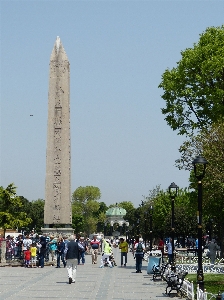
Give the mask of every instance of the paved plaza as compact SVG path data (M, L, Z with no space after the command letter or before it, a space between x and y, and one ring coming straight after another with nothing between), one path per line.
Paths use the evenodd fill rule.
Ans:
M143 262L142 273L135 273L135 261L133 258L132 253L128 252L128 262L126 267L120 267L120 253L119 249L114 249L114 255L118 266L112 268L106 267L102 269L99 268L101 255L98 255L98 265L92 265L90 255L86 255L86 264L78 266L77 273L76 283L68 284L67 271L62 264L59 269L54 266L45 266L44 268L2 267L0 269L0 300L37 299L100 299L108 300L111 299L121 300L126 299L134 300L149 299L157 300L168 298L164 293L166 284L160 281L152 282L152 275L147 275L147 262Z

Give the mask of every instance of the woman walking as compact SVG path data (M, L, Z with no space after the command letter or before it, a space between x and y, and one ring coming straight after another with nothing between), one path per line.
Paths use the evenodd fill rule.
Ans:
M65 244L62 238L59 238L57 245L57 267L55 268L60 268L60 259L62 260L64 267L66 267L66 263L64 258Z

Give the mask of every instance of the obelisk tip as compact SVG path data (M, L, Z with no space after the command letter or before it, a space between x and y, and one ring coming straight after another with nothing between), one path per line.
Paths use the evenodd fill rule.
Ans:
M56 46L57 52L58 54L60 43L60 38L61 37L57 36L56 41Z

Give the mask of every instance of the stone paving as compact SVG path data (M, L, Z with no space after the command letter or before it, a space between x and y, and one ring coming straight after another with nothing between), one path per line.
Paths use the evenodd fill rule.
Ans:
M132 253L128 253L128 262L126 267L120 267L120 254L119 249L114 249L114 255L118 266L112 268L106 267L102 269L99 268L101 255L98 255L98 265L92 265L90 255L86 255L86 264L78 266L77 273L76 283L68 284L67 269L62 268L55 268L55 266L46 266L43 268L5 267L0 267L0 300L37 299L81 299L128 300L135 300L152 299L152 300L168 298L165 292L166 283L160 281L152 282L152 275L147 275L147 262L143 262L142 273L135 273L135 261L133 258Z

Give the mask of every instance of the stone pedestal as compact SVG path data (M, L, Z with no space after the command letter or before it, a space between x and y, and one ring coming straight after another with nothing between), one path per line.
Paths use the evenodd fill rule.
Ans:
M74 229L72 228L51 228L43 227L45 228L41 228L42 233L44 234L56 236L69 236L74 234Z

